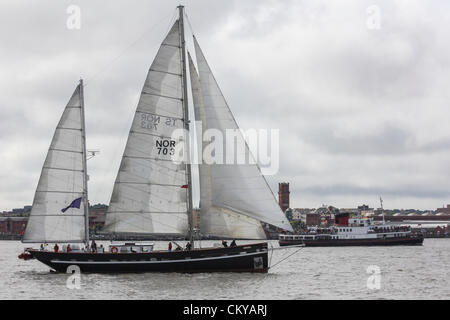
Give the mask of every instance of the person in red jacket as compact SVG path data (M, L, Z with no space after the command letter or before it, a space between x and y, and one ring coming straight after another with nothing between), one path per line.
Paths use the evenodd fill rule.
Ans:
M57 252L59 251L59 247L56 243L54 247L54 252L58 253Z
M173 251L172 250L172 244L173 243L169 242L168 249L169 252Z

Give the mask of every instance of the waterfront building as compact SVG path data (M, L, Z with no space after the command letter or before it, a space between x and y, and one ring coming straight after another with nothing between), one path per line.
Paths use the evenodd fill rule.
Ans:
M17 235L22 235L26 227L28 219L28 217L8 216L4 217L0 217L0 234Z
M279 205L283 212L285 212L290 206L290 198L289 183L283 182L284 183L279 183L279 189L278 193L279 199Z

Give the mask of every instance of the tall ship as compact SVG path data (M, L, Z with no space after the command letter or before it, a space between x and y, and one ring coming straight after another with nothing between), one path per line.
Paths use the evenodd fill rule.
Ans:
M382 246L405 245L422 245L424 239L422 234L418 233L413 233L409 226L388 225L383 222L382 224L375 224L372 218L350 218L348 213L340 213L335 216L335 223L332 227L322 228L319 227L311 228L307 232L300 234L279 234L279 246L287 246L303 244L308 247L345 246Z
M21 258L34 258L58 272L65 272L69 266L78 266L82 272L267 272L269 267L267 242L223 247L200 248L194 239L196 231L204 235L231 239L266 239L262 223L269 224L287 231L293 231L290 223L277 204L274 196L256 162L233 164L201 163L199 167L200 187L200 224L195 231L193 220L191 164L189 160L175 161L172 156L180 148L189 155L189 118L187 69L189 73L195 120L200 121L203 131L214 129L223 133L230 128L238 131L238 126L214 77L196 38L194 40L197 68L186 49L184 30L184 7L178 6L179 15L161 45L148 72L134 116L106 215L104 233L125 237L143 235L184 237L187 241L186 248L155 250L152 243L111 243L108 248L89 247L88 194L83 82L79 83L69 101L57 126L42 169L27 227L22 242L27 243L41 243L41 249L26 248ZM246 159L253 156L245 143ZM176 130L184 132L181 136L174 134Z

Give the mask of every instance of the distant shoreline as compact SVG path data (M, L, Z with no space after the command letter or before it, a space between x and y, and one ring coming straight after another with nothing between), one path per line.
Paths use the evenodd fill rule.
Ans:
M178 238L163 238L165 237L159 238L152 237L132 238L118 238L114 239L102 237L94 237L96 236L90 238L90 240L103 241L188 241L188 239ZM18 235L10 235L0 234L0 241L4 240L5 241L18 241L22 240L22 236ZM234 240L230 238L207 237L207 238L196 239L196 241L219 240ZM450 235L445 236L426 236L423 238L430 239L446 239L450 238ZM237 240L256 240L254 239L234 239ZM265 240L278 240L276 239L270 238Z
M90 240L103 241L188 241L188 238L160 237L130 237L124 238L116 237L114 238L96 235L92 235L94 236L90 236ZM15 240L19 241L22 240L22 236L13 234L0 234L0 240ZM220 240L233 240L232 238L210 237L203 237L199 239L195 239L195 241ZM256 240L254 239L240 239L236 238L235 240ZM274 239L267 239L270 240L276 240Z

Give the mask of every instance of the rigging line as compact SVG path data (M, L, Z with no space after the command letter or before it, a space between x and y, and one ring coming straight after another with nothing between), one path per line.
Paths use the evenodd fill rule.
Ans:
M188 23L189 28L191 32L191 35L194 35L195 33L190 21L190 20L187 14L187 10L185 8L184 13L184 14Z
M289 255L285 258L277 262L275 265L269 267L272 268L273 268L282 262L286 260L290 257L298 252L304 248L306 247L303 247L305 246L301 247L297 250L291 254ZM274 249L275 248L272 248L272 252Z
M106 180L109 175L109 172L112 172L113 167L117 166L116 172L118 173L120 166L122 162L122 157L120 157L120 161L118 161L118 165L114 161L109 161L109 169L103 172L103 174L99 177L98 181ZM128 134L131 129L133 121L135 116L135 112L129 112L128 119L126 123L131 123L131 127L123 126L121 132L123 132L122 136L128 135ZM127 143L128 137L123 148L115 148L113 155L111 159L118 159L120 152L124 153ZM172 23L177 13L177 9L174 9L166 34L168 33L173 23ZM99 193L104 190L95 189L95 191L90 193L92 199L99 197ZM112 186L111 191L109 191L109 196L106 201L109 203L111 198L114 187L114 183ZM124 54L127 49L139 41L143 36L143 35L120 54L120 56ZM141 95L139 95L136 102L132 105L138 105ZM153 29L163 21L167 16L152 27ZM117 178L117 173L113 180L114 182ZM85 79L84 86L88 85L87 84ZM147 33L151 30L148 30L144 33ZM118 57L114 60L116 60L120 57Z
M164 21L166 21L168 16L164 16L162 19L148 28L135 40L130 44L123 50L114 58L101 69L92 76L87 77L84 81L84 87L86 87L90 82L112 66L115 62L121 58L129 49L135 45L151 31L152 31L157 27ZM173 19L173 14L171 19L172 21Z
M271 248L271 252L269 260L269 267L272 263L272 259L273 253L274 249L273 251L273 246L271 242L269 242Z

